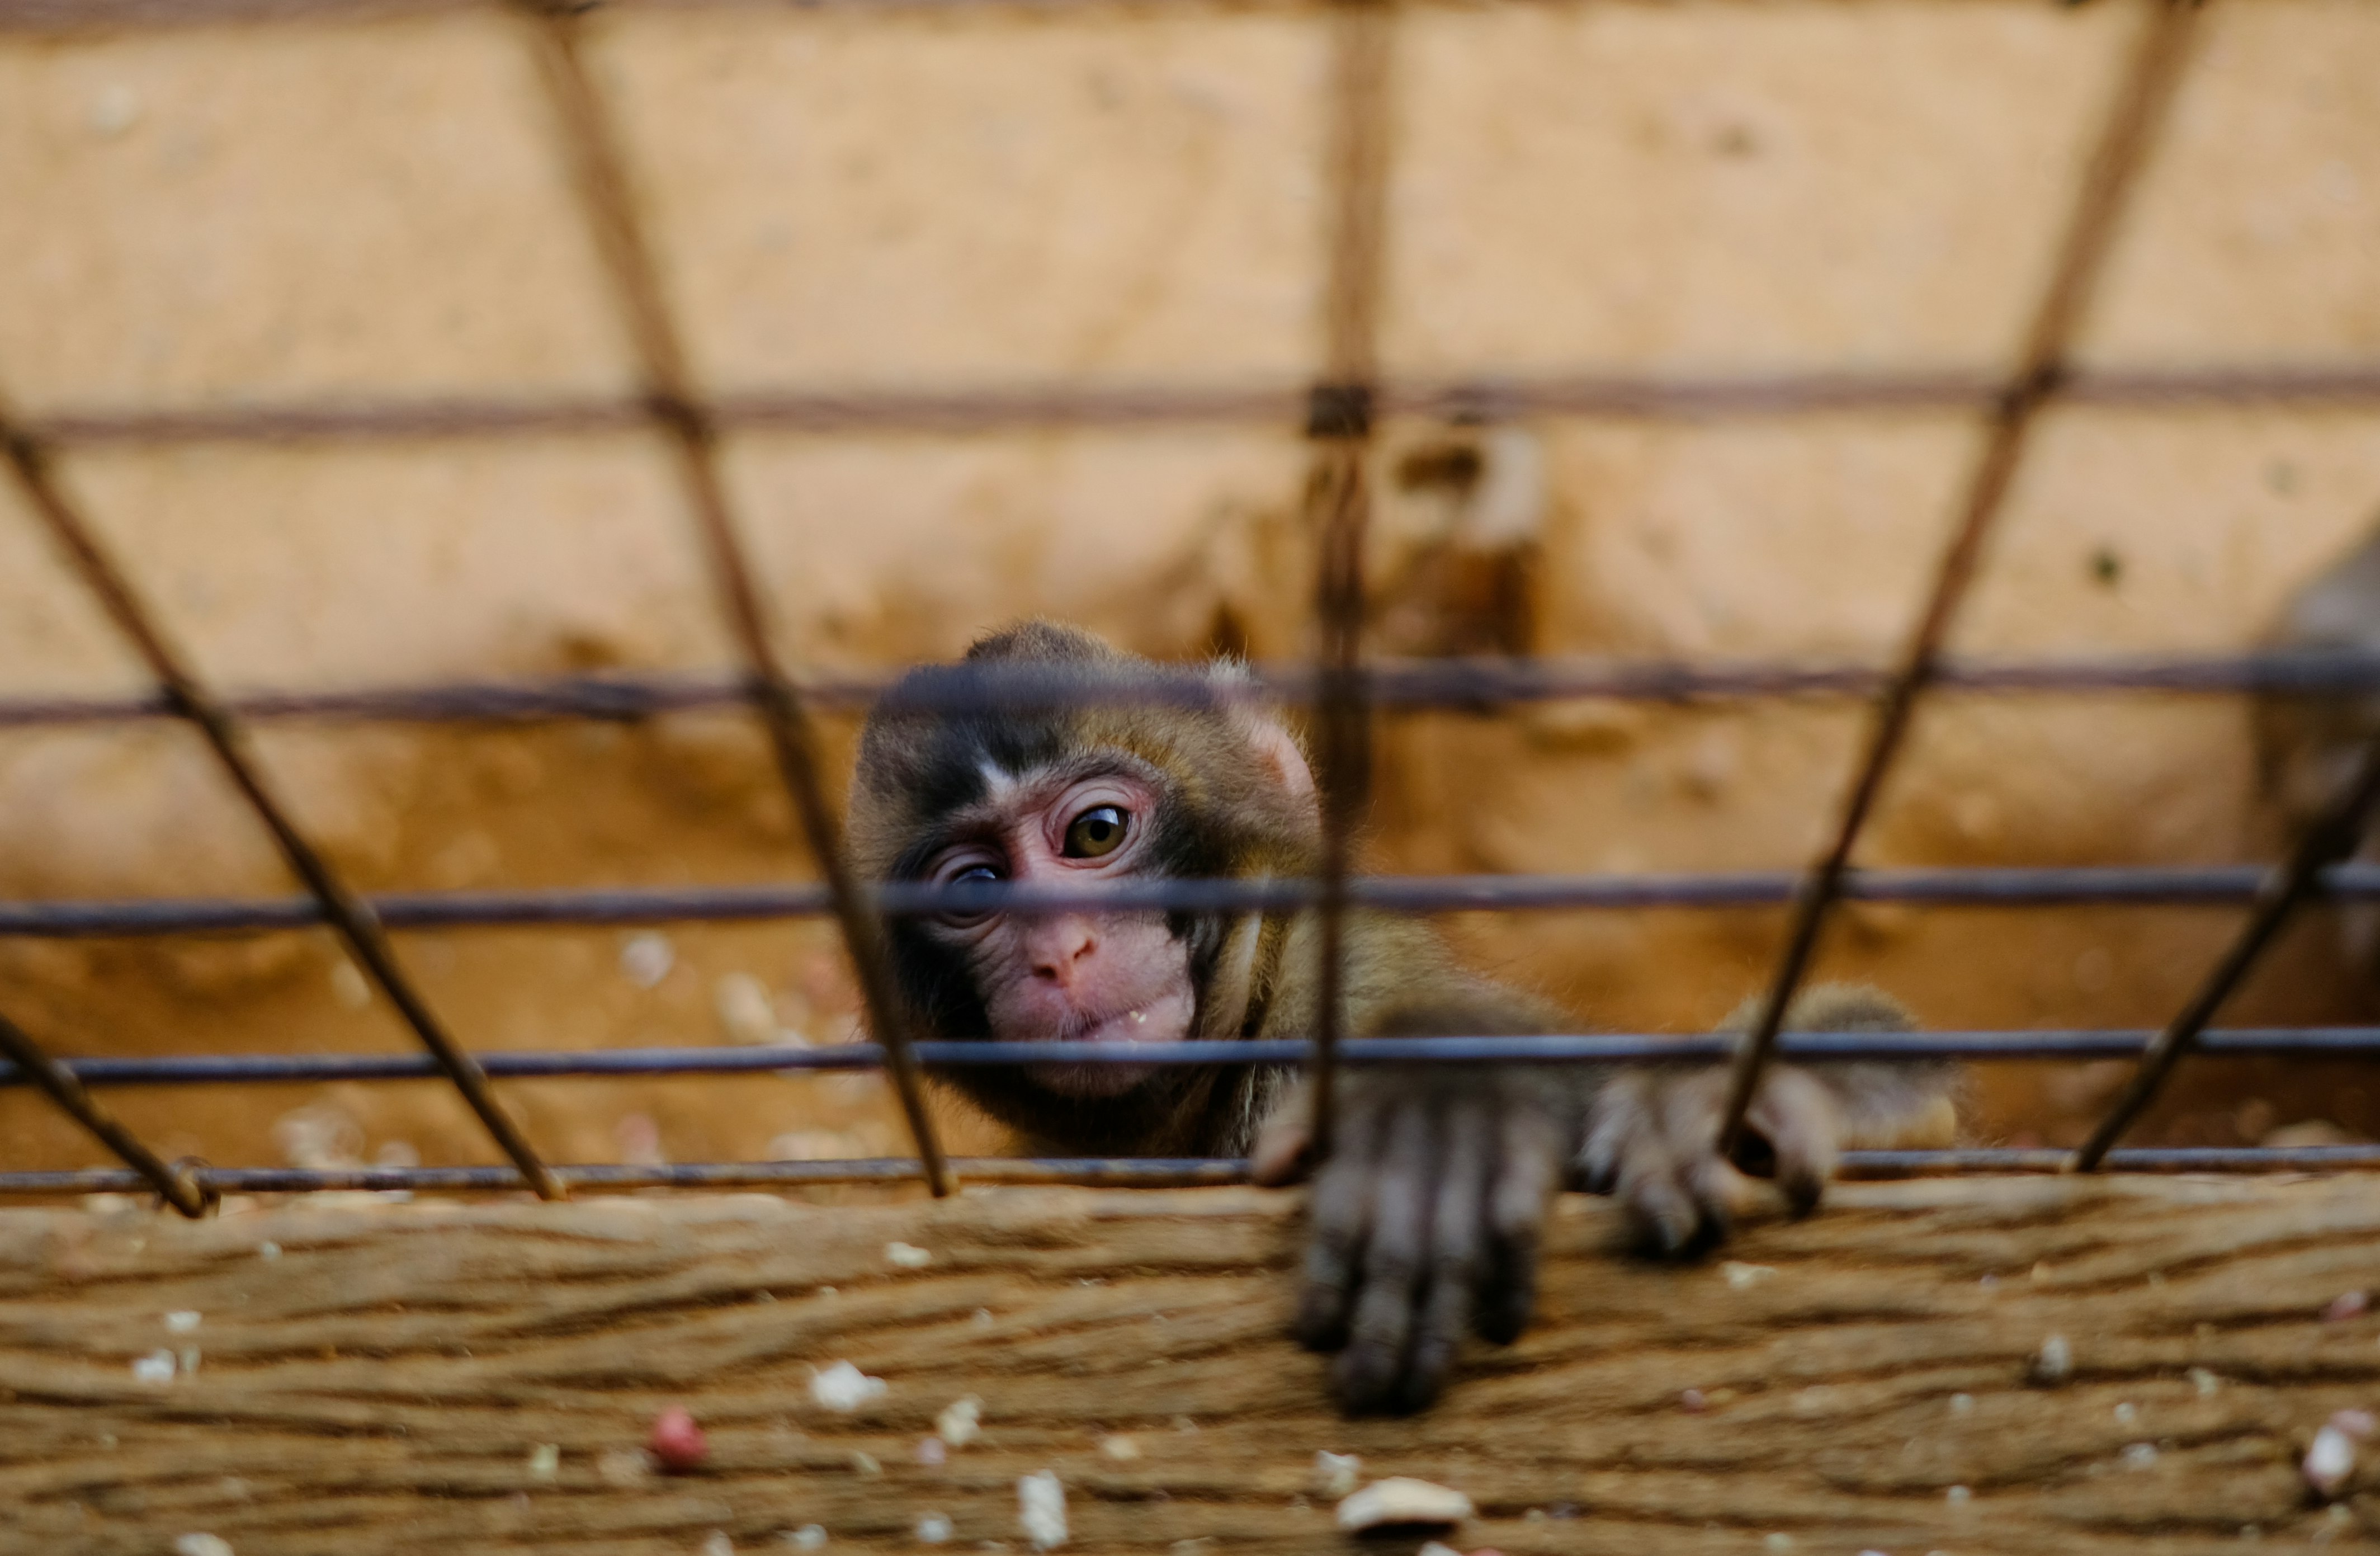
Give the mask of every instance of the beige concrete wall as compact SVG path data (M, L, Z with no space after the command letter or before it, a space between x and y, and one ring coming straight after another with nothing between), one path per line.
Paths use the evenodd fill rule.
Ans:
M614 100L698 374L734 391L1080 382L1294 383L1319 357L1323 19L1295 9L1081 8L973 12L631 8L597 18L595 65ZM1418 6L1400 40L1384 359L1392 373L1862 368L1991 371L2008 361L2143 9L1999 0ZM466 10L411 18L0 38L0 394L33 413L393 396L616 395L633 372L515 24ZM661 446L621 435L84 451L65 473L201 665L225 685L295 687L728 663ZM1305 649L1304 455L1290 427L734 438L728 473L793 650L808 663L860 667L953 653L979 629L1030 611L1079 619L1153 654L1201 652L1221 630L1265 656ZM1498 434L1543 480L1519 538L1541 651L1879 658L1905 629L1977 440L1972 418L1899 412L1658 423L1543 417ZM2082 339L2104 368L2370 361L2380 341L2380 10L2356 0L2218 0ZM1994 654L2238 648L2380 511L2380 417L2367 411L2073 409L2044 422L1958 642ZM623 731L274 730L267 748L313 824L362 881L388 887L771 879L805 869L750 731L708 717ZM1801 863L1827 825L1860 726L1837 704L1654 709L1569 704L1503 716L1409 718L1388 731L1377 853L1396 869L1531 870L1766 868ZM2107 863L2253 860L2274 846L2233 702L2072 698L1949 699L1929 711L1865 855L1876 863ZM179 731L95 731L0 736L0 892L27 897L283 890L272 856ZM791 1024L837 1030L848 1005L826 941L808 927L676 932L674 969L650 991L622 977L614 934L412 936L407 954L466 1040L483 1047L710 1040L720 979L758 977ZM1830 966L1887 980L1936 1025L2155 1023L2178 1000L2230 921L2206 910L1994 914L1859 910L1829 942ZM336 977L327 943L292 937L225 945L0 946L8 1008L69 1052L379 1046L406 1039ZM1761 980L1777 916L1560 916L1457 930L1489 959L1612 1025L1700 1026ZM831 1087L521 1088L534 1127L562 1155L605 1155L646 1114L671 1155L750 1154L819 1117L892 1147L865 1081ZM18 508L0 494L0 696L126 688L138 676ZM1381 454L1381 646L1446 646L1469 629L1431 569L1462 507L1398 471L1448 431L1399 422ZM219 1161L254 1161L290 1095L126 1100L137 1121ZM2239 1007L2272 1020L2361 1015L2362 987L2313 925ZM2239 1120L2242 1080L2215 1076L2181 1106L2180 1137L2216 1140L2318 1111L2369 1128L2379 1100L2328 1082ZM429 1094L337 1097L372 1141L477 1157L468 1124ZM10 1161L86 1159L70 1132L10 1102ZM2037 1129L2038 1087L1992 1079L1985 1131ZM2052 1085L2060 1110L2106 1083L2089 1075Z

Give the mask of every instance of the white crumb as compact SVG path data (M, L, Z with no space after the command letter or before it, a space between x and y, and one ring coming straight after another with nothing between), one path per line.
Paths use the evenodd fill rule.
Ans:
M2221 1380L2216 1374L2202 1367L2193 1367L2188 1370L2187 1375L2200 1397L2211 1397L2221 1388Z
M828 1543L827 1531L820 1525L810 1524L780 1534L779 1538L781 1543L794 1550L810 1551L823 1549Z
M2122 1450L2119 1460L2125 1469L2137 1471L2153 1468L2158 1461L2158 1452L2154 1444L2143 1441L2129 1444Z
M135 1381L147 1385L163 1386L173 1382L176 1368L176 1358L171 1351L159 1349L134 1360L130 1366Z
M176 1310L164 1314L164 1323L169 1333L185 1334L193 1332L200 1326L201 1313L190 1310Z
M527 1462L528 1471L532 1477L542 1480L552 1480L558 1472L560 1452L558 1444L542 1443L533 1446Z
M1475 1510L1470 1498L1459 1490L1414 1477L1395 1477L1380 1480L1342 1500L1336 1510L1336 1523L1342 1531L1354 1532L1392 1525L1453 1525L1472 1516Z
M1963 1392L1958 1392L1949 1397L1949 1405L1952 1414L1962 1416L1973 1413L1975 1403L1973 1395Z
M621 946L619 963L623 975L638 989L653 989L665 979L674 966L674 950L669 939L662 933L648 931L630 936Z
M940 1513L929 1513L920 1517L915 1525L915 1536L921 1543L939 1544L948 1541L954 1532L952 1520Z
M1045 1471L1018 1479L1019 1527L1037 1550L1048 1550L1063 1546L1069 1538L1063 1488L1054 1472Z
M855 1411L862 1404L884 1397L889 1388L882 1379L867 1375L848 1360L837 1362L812 1376L810 1389L814 1402L823 1407L845 1413Z
M257 1250L259 1257L265 1260L276 1260L282 1257L282 1249L277 1243L269 1240L260 1243Z
M714 1529L707 1534L700 1548L700 1556L735 1556L735 1549L732 1539L724 1531Z
M1776 1275L1779 1271L1773 1267L1730 1260L1721 1263L1720 1272L1731 1289L1739 1291L1748 1289Z
M1345 1497L1356 1489L1362 1471L1362 1461L1359 1455L1336 1453L1327 1451L1318 1451L1314 1461L1313 1484L1318 1494L1335 1499Z
M2325 1425L2317 1432L2301 1463L2301 1472L2307 1484L2325 1500L2336 1496L2354 1474L2356 1453L2353 1439L2334 1425Z
M2053 1333L2046 1338L2033 1360L2031 1371L2033 1379L2037 1382L2053 1385L2064 1382L2072 1375L2073 1358L2070 1343L2062 1334Z
M897 1267L907 1270L924 1269L932 1262L933 1256L929 1250L899 1241L887 1243L884 1250L887 1259Z
M235 1556L234 1549L228 1541L212 1533L186 1533L176 1538L173 1546L175 1556Z
M949 1404L936 1417L937 1434L950 1449L964 1448L979 1435L983 1401L977 1395L969 1394Z
M1101 1439L1099 1445L1103 1456L1119 1463L1136 1461L1142 1457L1142 1451L1137 1443L1131 1436L1124 1434L1111 1434Z

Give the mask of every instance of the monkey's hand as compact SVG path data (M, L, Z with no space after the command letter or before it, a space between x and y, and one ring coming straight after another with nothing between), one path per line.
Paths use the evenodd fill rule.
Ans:
M1585 1140L1576 1160L1576 1181L1590 1192L1610 1194L1621 1201L1640 1244L1665 1256L1696 1252L1725 1238L1731 1223L1755 1199L1751 1178L1774 1179L1796 1216L1815 1210L1837 1164L1853 1120L1841 1087L1808 1069L1778 1065L1763 1075L1733 1153L1721 1156L1718 1139L1729 1076L1723 1068L1629 1070L1606 1081L1590 1106Z
M1522 1069L1452 1071L1378 1069L1342 1074L1337 1083L1336 1142L1316 1178L1295 1335L1309 1349L1336 1352L1333 1385L1346 1407L1357 1412L1416 1410L1434 1400L1466 1332L1500 1343L1517 1338L1531 1312L1542 1224L1574 1137L1575 1095L1561 1077ZM1304 1174L1311 1138L1310 1106L1302 1086L1266 1123L1255 1146L1253 1170L1258 1183L1285 1184Z

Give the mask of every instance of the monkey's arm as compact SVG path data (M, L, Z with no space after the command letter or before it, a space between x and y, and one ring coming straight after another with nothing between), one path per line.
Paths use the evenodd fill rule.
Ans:
M1512 1065L1483 1068L1381 1066L1346 1072L1337 1087L1338 1139L1316 1179L1296 1334L1312 1348L1339 1351L1333 1380L1346 1404L1357 1410L1420 1408L1435 1396L1466 1331L1500 1343L1516 1338L1529 1318L1541 1228L1550 1197L1567 1177L1618 1195L1647 1243L1678 1253L1722 1234L1746 1187L1743 1168L1719 1159L1716 1147L1725 1071L1708 1066L1628 1069ZM1746 1138L1768 1158L1798 1208L1814 1204L1840 1149L1949 1129L1948 1075L1917 1065L1849 1064L1776 1069L1758 1090ZM1559 1029L1557 1014L1512 991L1449 973L1429 994L1381 1003L1367 1012L1366 1036L1518 1035ZM1259 1133L1252 1163L1258 1182L1287 1183L1303 1172L1310 1136L1309 1107L1302 1092L1289 1097ZM1806 1028L1906 1027L1899 1007L1869 991L1817 991L1795 1003L1792 1025Z

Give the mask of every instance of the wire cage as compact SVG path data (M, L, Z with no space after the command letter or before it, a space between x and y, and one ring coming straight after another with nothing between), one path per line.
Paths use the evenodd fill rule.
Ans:
M522 5L579 202L638 364L638 392L619 399L320 403L32 417L0 410L10 477L156 684L143 698L0 700L0 728L168 718L196 728L306 891L288 898L0 903L0 935L62 937L328 928L419 1040L421 1054L228 1054L60 1060L0 1017L1 1085L39 1088L124 1161L115 1171L0 1171L0 1196L148 1190L193 1217L225 1194L347 1188L477 1191L922 1181L941 1195L961 1181L1188 1185L1241 1180L1234 1160L949 1160L923 1097L925 1070L1046 1058L1029 1046L919 1041L894 1019L880 942L881 917L995 906L1013 913L1106 906L1220 912L1314 910L1324 929L1322 1025L1306 1041L1235 1044L1229 1063L1302 1064L1326 1080L1336 1064L1597 1063L1691 1057L1730 1065L1729 1131L1738 1128L1763 1067L1779 1058L2136 1059L2136 1073L2081 1149L1851 1152L1850 1173L2380 1167L2377 1147L2121 1149L2117 1144L2188 1054L2380 1057L2380 1027L2215 1028L2212 1022L2293 913L2311 901L2380 901L2380 868L2349 862L2380 787L2376 750L2275 867L1857 869L1852 862L1924 697L1942 690L2360 694L2380 687L2380 660L2347 652L1976 662L1944 650L2043 412L2052 406L2368 406L2380 402L2380 370L2244 365L2215 371L2082 372L2070 358L2117 228L2191 57L2195 0L2150 0L2012 365L1998 376L1873 371L1398 380L1378 367L1390 62L1402 19L1393 0L1331 0L1327 180L1330 213L1323 359L1310 383L1237 390L1169 386L715 395L698 383L627 176L620 125L586 58L584 5ZM1310 446L1320 652L1312 664L1264 668L1236 692L1308 710L1323 797L1325 869L1313 881L1149 881L1088 893L867 883L845 868L814 719L868 705L881 680L807 674L782 657L721 460L722 437L738 431L999 430L1217 422L1300 426ZM639 429L662 435L742 668L734 677L627 675L230 697L200 676L57 473L61 456L103 444L528 436L561 431ZM1367 450L1383 416L1688 415L1898 407L1972 414L1984 429L1931 579L1901 650L1886 666L1760 662L1695 663L1540 658L1375 661L1364 653ZM618 721L722 706L757 712L820 880L818 884L361 894L310 836L249 744L255 723L324 717L480 725L525 719ZM1873 715L1826 846L1805 871L1648 875L1363 877L1350 844L1370 790L1374 712L1391 708L1490 708L1577 697L1660 700L1820 695L1864 699ZM1336 952L1346 912L1788 906L1791 922L1753 1028L1742 1038L1638 1034L1368 1040L1341 1033ZM447 1027L391 947L390 930L779 919L835 919L857 977L875 1041L795 1052L724 1046L480 1052ZM2216 904L2246 910L2237 936L2163 1028L1780 1034L1832 913L1852 901L1977 906ZM675 1076L880 1068L890 1074L914 1136L914 1157L640 1166L550 1162L504 1106L492 1083L523 1077ZM167 1161L114 1117L95 1093L111 1087L439 1078L458 1089L509 1166L266 1169ZM272 19L407 9L383 0L0 0L0 27L137 26L203 17ZM1173 670L1094 679L986 670L937 683L954 707L1220 696L1211 680ZM1215 1064L1212 1043L1122 1045L1068 1061Z

